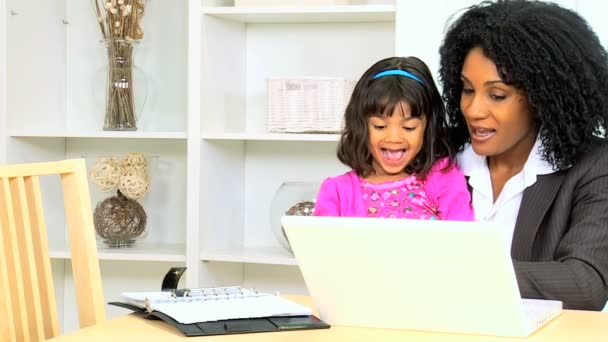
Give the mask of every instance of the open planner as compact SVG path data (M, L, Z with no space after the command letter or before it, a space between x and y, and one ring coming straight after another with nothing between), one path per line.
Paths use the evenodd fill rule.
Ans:
M113 302L109 304L133 310L146 318L160 319L174 326L187 336L194 336L277 331L311 329L328 328L328 325L314 316L309 308L273 294L259 292L237 286L156 292L126 292L122 294L123 302Z

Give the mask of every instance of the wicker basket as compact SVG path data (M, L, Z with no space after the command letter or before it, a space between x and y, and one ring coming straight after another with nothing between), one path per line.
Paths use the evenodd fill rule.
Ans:
M344 111L347 105L356 82L339 78L325 78L275 78L267 80L267 97L268 105L267 128L268 132L295 133L336 133L341 131Z

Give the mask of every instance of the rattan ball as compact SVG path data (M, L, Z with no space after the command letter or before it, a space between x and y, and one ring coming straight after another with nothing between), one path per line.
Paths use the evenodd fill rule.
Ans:
M149 182L149 174L147 169L143 170L132 168L128 168L130 169L123 169L123 171L120 177L125 177L129 176L138 177L142 178Z
M315 204L314 202L310 201L303 201L297 203L288 209L285 214L291 216L312 216L314 212Z
M100 191L105 192L109 192L118 185L121 172L121 168L119 163L117 159L113 157L108 158L100 158L92 168L90 172L90 177L91 181Z
M147 216L142 206L136 201L125 197L119 190L116 196L109 197L97 204L94 213L94 225L98 236L102 238L104 243L111 247L127 247L132 245L135 241L135 239L139 237L144 233L147 221Z
M121 192L127 197L137 200L142 199L145 195L149 188L149 180L147 174L140 171L134 170L126 170L120 178L120 181L118 187Z
M143 171L147 174L148 162L143 153L139 152L132 152L125 155L122 160L122 164L123 170L131 169Z

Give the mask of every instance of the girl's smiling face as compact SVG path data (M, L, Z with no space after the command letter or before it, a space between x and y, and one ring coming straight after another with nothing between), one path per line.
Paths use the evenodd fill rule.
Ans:
M396 106L392 114L384 117L383 116L373 115L368 118L368 148L373 158L372 165L374 172L365 180L376 183L401 179L407 175L404 170L407 165L412 162L420 151L424 140L424 134L426 126L426 121L424 117L412 117L410 107L407 103L402 103Z

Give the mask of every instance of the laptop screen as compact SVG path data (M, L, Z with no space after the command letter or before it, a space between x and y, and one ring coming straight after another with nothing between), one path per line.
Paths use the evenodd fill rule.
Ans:
M471 332L494 335L519 335L512 330L521 329L525 326L523 307L503 229L499 226L476 222L392 219L284 216L282 222L309 291L322 319L331 324L342 325L459 332Z

